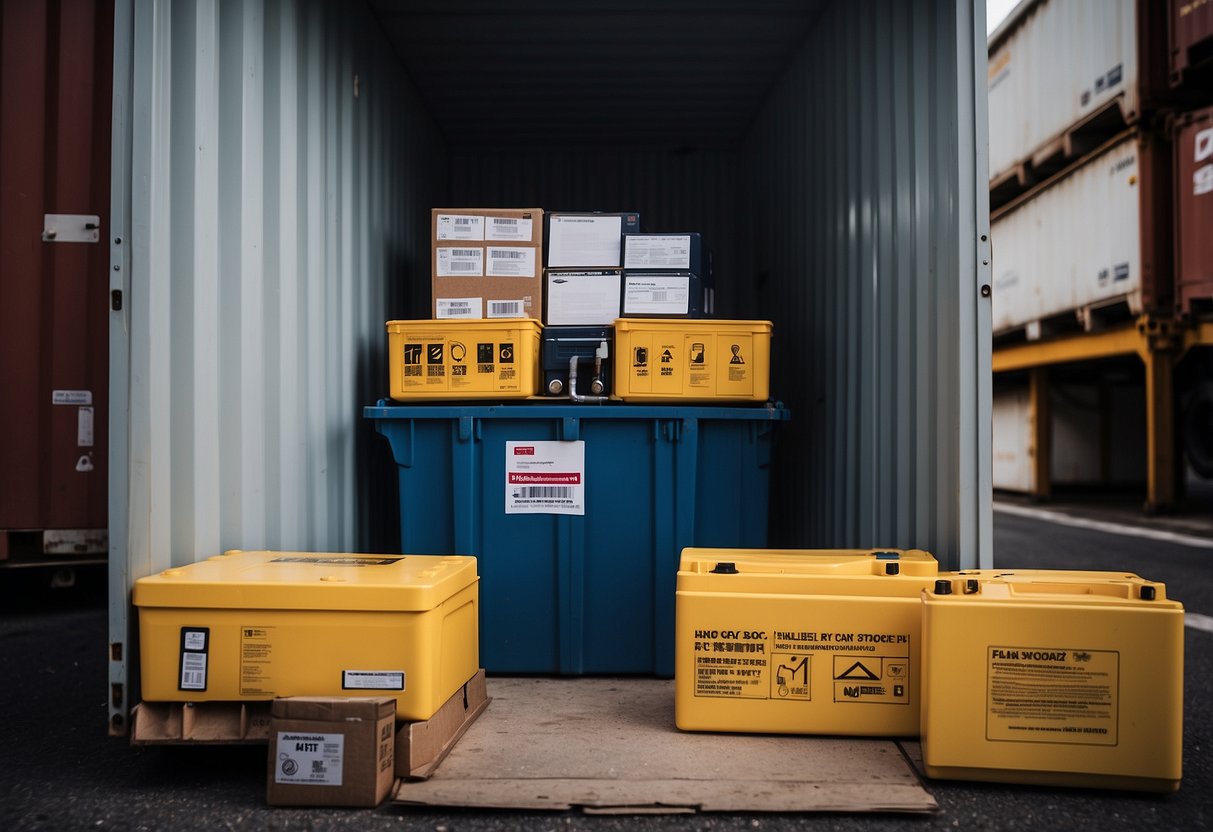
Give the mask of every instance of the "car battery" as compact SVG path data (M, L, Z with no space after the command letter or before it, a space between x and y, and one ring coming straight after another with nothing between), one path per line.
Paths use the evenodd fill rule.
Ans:
M611 356L614 351L614 329L610 326L578 326L556 327L548 326L542 330L541 361L544 393L549 396L569 397L570 364L576 357L576 393L580 396L608 396L610 392Z
M924 595L922 750L926 774L938 778L1161 791L1177 790L1181 778L1184 614L1182 604L1166 598L1164 585L1124 573L1033 570L983 571L944 574Z
M142 698L149 701L247 701L292 696L393 696L400 720L426 720L478 671L478 581L475 558L466 556L367 555L234 551L137 580L132 599L138 610Z
M688 271L635 271L625 270L623 274L621 308L621 317L704 318L712 300L699 275Z
M534 319L486 319L482 320L435 320L389 321L386 325L389 341L390 397L402 401L441 399L493 399L524 398L537 395L539 386L539 346L541 325Z
M768 321L749 321L621 318L615 322L616 344L613 379L616 397L629 401L674 402L699 401L766 401L769 394L770 345L772 326Z
M922 550L769 550L688 548L683 551L677 579L675 653L675 721L681 730L849 735L914 736L919 730L921 653L921 592L934 584L938 571L936 559Z

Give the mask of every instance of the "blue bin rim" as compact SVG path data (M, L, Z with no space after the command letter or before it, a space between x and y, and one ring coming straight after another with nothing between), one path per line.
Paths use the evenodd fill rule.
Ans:
M588 419L686 419L783 422L791 418L790 412L780 401L754 406L707 406L610 404L601 406L535 403L468 405L435 404L415 405L400 405L389 399L380 399L376 405L363 407L363 418L372 420L405 419L456 419L460 418L505 419L569 418Z

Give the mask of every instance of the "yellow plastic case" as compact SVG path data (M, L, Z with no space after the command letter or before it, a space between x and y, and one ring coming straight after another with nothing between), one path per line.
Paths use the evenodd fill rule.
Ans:
M475 558L462 556L369 555L234 551L137 580L132 594L139 621L142 698L149 701L220 701L265 700L289 696L394 696L399 719L426 720L478 670L478 581Z
M1031 570L986 571L941 574L938 586L924 592L924 652L922 746L926 774L938 778L1161 791L1177 790L1181 776L1183 683L1183 605L1166 598L1165 586L1126 573Z
M744 732L914 736L919 730L920 619L922 591L934 584L939 568L931 554L918 550L761 550L684 548L676 591L675 720L681 730Z
M614 375L617 397L626 401L669 402L704 401L765 401L769 398L770 346L772 324L767 321L750 321L622 318L615 321L615 354Z
M536 319L519 319L388 321L386 325L389 341L390 398L402 401L431 400L524 398L538 394L541 376L539 370L541 325Z

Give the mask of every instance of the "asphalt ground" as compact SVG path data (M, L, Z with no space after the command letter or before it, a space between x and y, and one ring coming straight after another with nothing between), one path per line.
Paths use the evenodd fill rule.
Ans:
M264 800L265 747L138 748L106 735L106 585L104 571L83 572L74 588L48 591L37 574L0 571L0 704L0 830L434 830L697 830L805 829L810 830L1033 830L1059 828L1078 830L1213 829L1213 632L1194 626L1185 627L1184 778L1180 790L1172 795L932 781L924 783L941 807L931 815L817 814L717 814L625 817L559 813L411 810L386 804L375 810L269 808ZM1042 506L1000 497L995 517L995 561L998 568L1063 568L1128 570L1167 584L1169 596L1181 600L1189 613L1213 618L1213 548L1200 543L1213 540L1213 499L1166 518L1143 518L1133 497L1122 502L1077 495Z

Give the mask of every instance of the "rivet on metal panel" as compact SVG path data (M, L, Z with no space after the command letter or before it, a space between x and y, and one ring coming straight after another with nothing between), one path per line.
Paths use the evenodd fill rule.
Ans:
M991 296L992 292L991 287L987 284L983 284L980 291L982 297L987 298Z
M120 237L115 237L114 239L114 243L120 245L122 244L122 238Z

